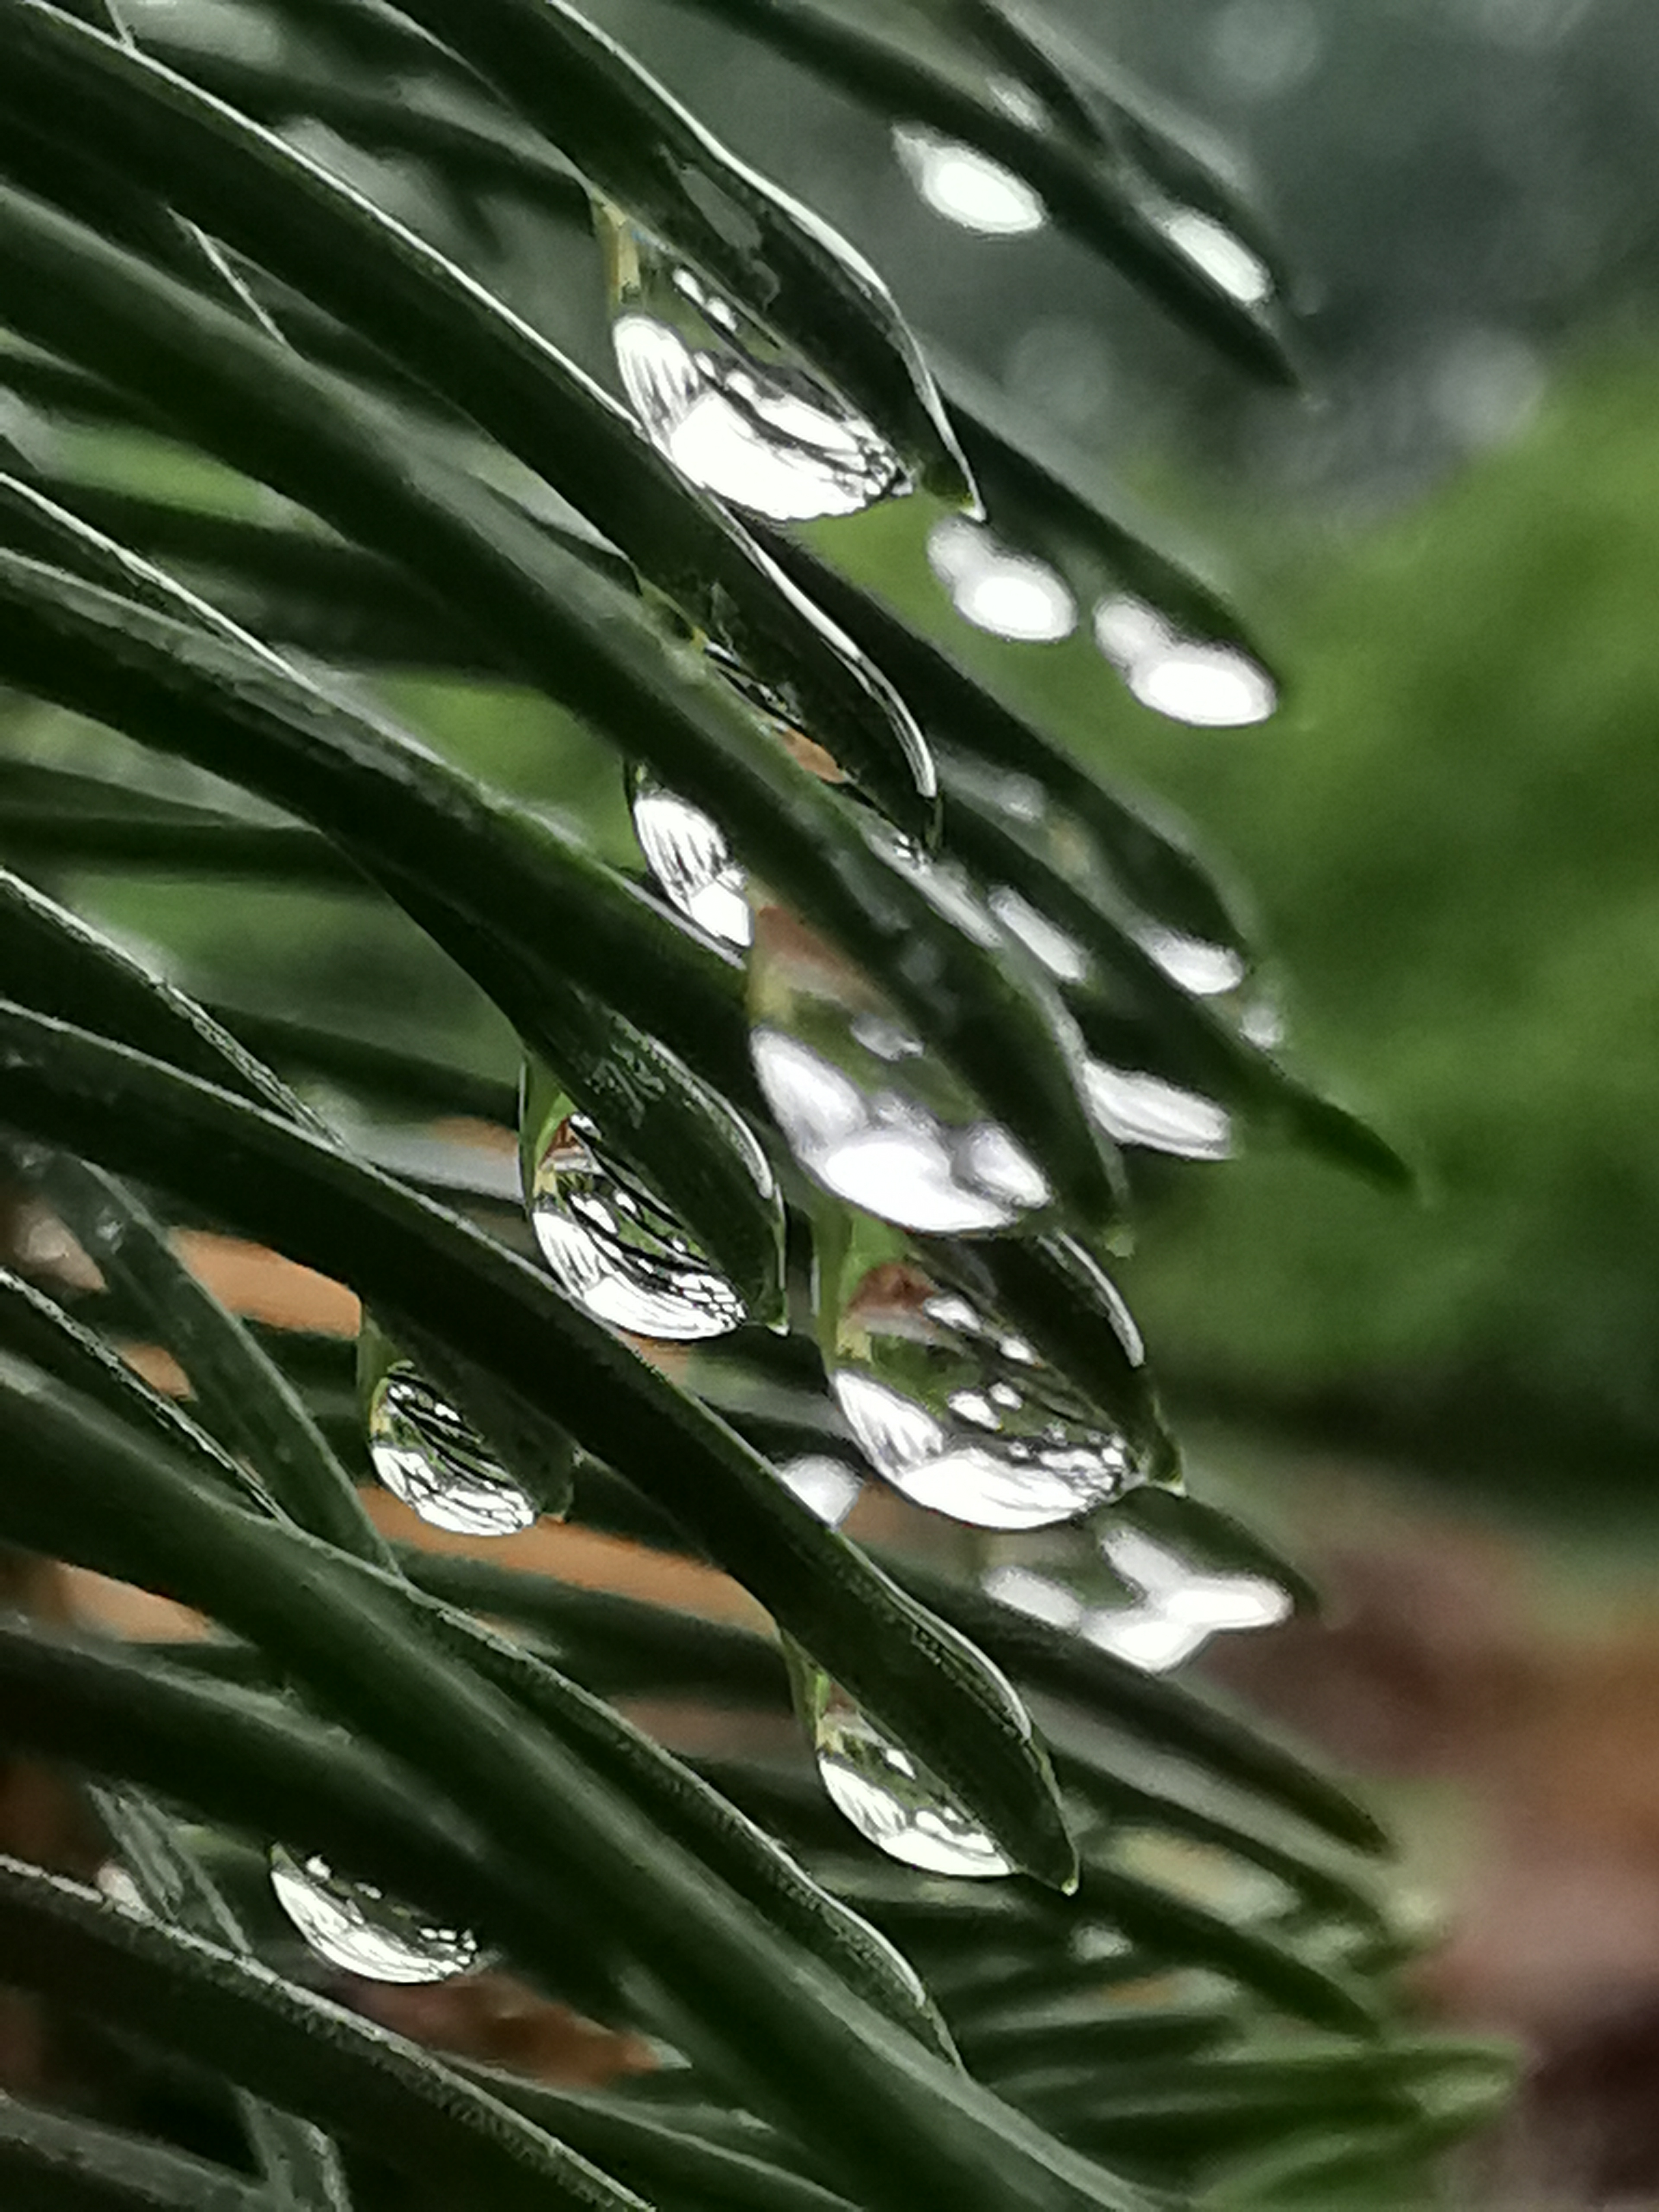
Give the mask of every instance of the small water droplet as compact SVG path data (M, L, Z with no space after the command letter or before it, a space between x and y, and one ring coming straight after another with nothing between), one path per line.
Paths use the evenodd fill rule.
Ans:
M851 1511L863 1488L862 1480L856 1471L844 1462L826 1454L804 1454L781 1463L776 1471L787 1487L827 1527L838 1528Z
M479 1946L471 1933L434 1923L416 1909L388 1897L376 1887L337 1875L325 1860L313 1855L302 1859L281 1844L270 1852L270 1880L277 1901L310 1948L331 1966L366 1979L406 1986L442 1982L471 1971L479 1961Z
M744 874L733 860L723 832L710 817L639 769L632 776L631 811L635 830L645 860L666 897L681 912L714 937L739 948L746 948L752 936L752 920L744 890Z
M532 1525L538 1516L535 1503L497 1462L489 1448L448 1399L408 1361L398 1360L386 1368L369 1390L366 1425L369 1457L381 1485L429 1525L453 1533L492 1537L511 1535Z
M1152 213L1155 227L1196 268L1238 303L1249 308L1264 306L1276 290L1273 273L1262 258L1232 230L1214 217L1198 210L1172 204Z
M872 1270L854 1292L842 1317L831 1389L855 1438L878 1474L913 1502L971 1525L1007 1530L1042 1528L1078 1518L1140 1479L1127 1443L1058 1374L1031 1358L1024 1340L1006 1337L1000 1322L956 1292L942 1292L920 1269L889 1261Z
M968 622L992 635L1022 642L1050 642L1069 636L1078 623L1078 604L1065 580L1047 562L1006 547L983 525L954 516L935 524L927 544L930 565L950 592L956 609Z
M1210 1100L1144 1072L1122 1070L1091 1058L1085 1065L1085 1086L1091 1107L1101 1125L1116 1142L1195 1159L1218 1160L1229 1158L1233 1150L1231 1121L1227 1110Z
M1049 1188L1030 1158L922 1048L897 1012L820 940L782 909L767 906L759 911L750 975L753 1063L766 1100L801 1167L829 1191L869 1213L920 1232L960 1234L1005 1228L1050 1202Z
M603 208L596 218L611 260L613 294L613 342L624 387L646 433L689 480L720 496L779 522L848 514L910 489L905 471L889 444L812 370L782 348L741 307L724 298L650 234Z
M1005 1565L990 1570L983 1577L982 1587L988 1595L1056 1629L1073 1632L1082 1625L1085 1606L1078 1593L1059 1580L1014 1565Z
M1276 1053L1285 1044L1287 1031L1283 1010L1273 998L1265 995L1256 999L1243 1009L1239 1018L1240 1031L1245 1040L1264 1053Z
M1081 983L1089 979L1092 963L1085 947L1010 886L998 886L989 892L988 902L997 919L1054 976L1063 982Z
M1042 228L1048 215L1041 196L1023 179L983 152L919 125L905 124L894 126L892 141L898 161L925 203L936 212L957 225L988 237L1025 236Z
M136 1917L149 1918L153 1917L137 1883L126 1868L112 1860L100 1867L96 1876L96 1887L105 1899L121 1911Z
M1166 1672L1195 1653L1216 1633L1265 1628L1286 1619L1293 1608L1289 1595L1276 1583L1260 1576L1206 1571L1178 1553L1133 1528L1105 1530L1100 1540L1102 1553L1120 1577L1141 1592L1140 1601L1129 1607L1092 1610L1084 1619L1081 1632L1089 1640L1148 1672Z
M1194 996L1221 996L1242 985L1248 972L1243 957L1233 948L1205 940L1158 923L1147 922L1136 929L1138 941L1170 977Z
M537 1151L528 1201L536 1240L551 1272L567 1293L607 1326L649 1340L695 1340L720 1337L743 1324L746 1310L737 1291L672 1214L609 1154L599 1130L587 1116L575 1112L556 1121Z
M1277 687L1265 669L1239 646L1184 635L1149 604L1127 594L1102 599L1095 614L1095 635L1101 653L1119 671L1133 696L1152 710L1199 727L1243 727L1263 721L1273 714L1278 703Z
M884 1731L804 1655L795 1654L796 1697L828 1795L860 1835L895 1860L932 1874L981 1879L1006 1876L1015 1869L980 1823L960 1806L937 1776Z

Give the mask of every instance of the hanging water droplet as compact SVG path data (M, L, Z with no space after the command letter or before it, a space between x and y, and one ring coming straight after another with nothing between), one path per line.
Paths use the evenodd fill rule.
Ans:
M746 1319L743 1299L669 1212L609 1155L599 1131L586 1115L574 1112L554 1121L533 1152L527 1200L536 1240L550 1270L566 1292L598 1319L629 1334L656 1340L698 1340L724 1335Z
M377 1477L387 1490L430 1525L455 1534L495 1537L510 1535L531 1526L538 1516L535 1503L501 1467L490 1449L450 1401L410 1362L394 1359L368 1389L366 1424L368 1453Z
M739 948L746 948L752 936L752 919L744 890L744 879L718 825L700 810L659 783L643 769L635 769L632 778L631 806L634 826L644 858L667 899L681 912L714 937Z
M1078 604L1062 576L1047 562L1005 547L988 528L957 516L937 523L927 538L930 565L951 593L956 610L969 622L993 635L1023 642L1051 642L1068 636L1078 624Z
M1081 1632L1090 1641L1149 1672L1166 1672L1195 1653L1217 1632L1265 1628L1286 1619L1293 1609L1290 1595L1275 1583L1260 1576L1207 1571L1178 1553L1133 1528L1119 1528L1102 1533L1101 1553L1123 1579L1141 1592L1140 1601L1129 1607L1092 1609L1083 1620Z
M365 1979L407 1986L442 1982L471 1971L478 1963L479 1946L471 1933L434 1923L415 1908L388 1897L375 1886L337 1875L325 1860L313 1855L302 1859L281 1844L271 1847L270 1861L271 1887L280 1905L310 1948L331 1966Z
M1232 1153L1231 1119L1226 1109L1206 1098L1144 1072L1119 1069L1091 1058L1085 1064L1085 1087L1092 1111L1106 1132L1119 1144L1138 1146L1192 1159L1221 1160Z
M837 1528L850 1513L864 1486L860 1474L844 1462L828 1454L802 1454L780 1464L776 1469L782 1482L826 1526Z
M1036 1528L1077 1518L1141 1479L1128 1445L1072 1387L1040 1360L1030 1345L956 1289L942 1290L913 1266L887 1261L870 1271L843 1315L831 1389L856 1440L878 1473L913 1502L971 1525L1007 1530Z
M1008 1875L1014 1868L977 1820L960 1805L934 1773L881 1729L805 1654L791 1651L797 1702L827 1793L859 1835L896 1860L932 1874L980 1879Z
M1096 610L1094 626L1099 651L1119 672L1134 696L1154 712L1196 726L1237 727L1256 724L1273 715L1278 702L1277 687L1268 672L1239 646L1184 635L1151 605L1126 593L1103 599Z
M988 155L920 125L904 124L895 126L891 137L897 159L922 198L934 211L962 227L988 236L1005 237L1029 234L1042 228L1048 219L1043 200L1028 183Z
M779 522L848 514L911 488L897 456L876 430L803 362L783 349L746 312L721 296L650 234L603 207L595 217L610 262L613 296L613 340L620 373L632 405L648 436L690 481L721 497Z
M780 908L760 908L750 971L753 1064L769 1105L801 1167L825 1188L867 1212L917 1231L953 1235L1005 1228L1050 1202L1050 1191L1036 1165L1001 1127L986 1118L956 1079L930 1058L893 1007L804 926Z

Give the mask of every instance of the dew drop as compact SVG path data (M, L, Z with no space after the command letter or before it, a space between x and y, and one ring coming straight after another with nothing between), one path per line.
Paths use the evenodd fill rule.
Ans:
M1025 1152L923 1048L896 1010L820 940L782 909L769 906L759 910L750 970L753 1064L768 1103L801 1168L826 1189L871 1214L920 1232L963 1234L1005 1228L1050 1202L1048 1186Z
M905 471L890 446L819 377L648 234L605 209L597 217L612 271L614 345L623 386L647 434L690 481L732 502L780 522L849 514L910 488Z
M1050 1626L1066 1632L1075 1632L1083 1623L1085 1608L1079 1594L1059 1579L1014 1565L1006 1565L990 1570L983 1577L982 1587L988 1596Z
M1024 179L982 152L921 125L905 124L895 126L891 137L898 161L925 203L937 213L963 228L988 236L1007 237L1030 234L1043 228L1048 215L1041 197Z
M1276 285L1267 264L1231 229L1213 217L1195 209L1172 205L1154 214L1155 226L1187 260L1239 304L1247 307L1262 307L1272 298Z
M860 1497L863 1486L860 1474L844 1462L829 1454L803 1454L778 1465L779 1478L814 1516L829 1528L838 1528L844 1522Z
M752 919L744 890L744 875L733 860L723 832L708 815L654 780L645 770L635 770L632 779L631 809L635 830L646 861L665 895L675 908L713 936L739 948L746 948L752 936Z
M884 1730L804 1655L796 1654L797 1698L826 1790L837 1808L862 1838L895 1860L932 1874L978 1879L1006 1876L1015 1869L980 1823L961 1807L936 1775Z
M1116 1142L1193 1159L1222 1160L1233 1152L1231 1119L1226 1109L1206 1098L1144 1072L1123 1070L1091 1058L1084 1066L1085 1090L1096 1119Z
M375 1473L384 1487L430 1525L455 1534L496 1537L514 1534L531 1526L538 1516L534 1501L506 1472L459 1411L411 1363L398 1360L385 1370L369 1390L366 1423L368 1453Z
M319 1856L301 1856L277 1844L270 1852L270 1880L276 1899L309 1947L332 1966L368 1980L404 1985L435 1984L467 1972L477 1964L480 1948L472 1934L433 1923L415 1908L389 1897L374 1886L340 1876Z
M842 1316L831 1389L855 1439L878 1474L914 1503L970 1525L1003 1530L1031 1529L1079 1518L1139 1480L1128 1445L1064 1380L1036 1358L1030 1346L956 1290L941 1290L917 1268L886 1261L865 1276Z
M987 902L1000 924L1024 945L1049 973L1063 982L1081 983L1088 980L1092 969L1090 956L1083 945L1010 886L999 886L991 890Z
M574 1112L556 1121L537 1152L528 1197L532 1227L543 1256L562 1289L597 1319L630 1334L657 1340L697 1340L720 1336L743 1324L746 1310L737 1291L668 1211L609 1155L597 1126L585 1115Z
M1262 665L1237 646L1184 635L1148 603L1124 593L1101 600L1095 612L1095 635L1101 653L1120 672L1133 696L1154 712L1199 727L1243 727L1270 718L1278 703L1276 685Z
M969 622L988 633L1016 641L1048 643L1069 636L1078 623L1078 604L1062 577L1048 563L1005 547L985 526L957 516L936 523L927 539L930 565L951 593L956 610Z
M1137 931L1138 941L1172 980L1194 996L1221 996L1237 988L1244 981L1248 970L1243 957L1232 947L1212 943L1155 922L1144 923Z

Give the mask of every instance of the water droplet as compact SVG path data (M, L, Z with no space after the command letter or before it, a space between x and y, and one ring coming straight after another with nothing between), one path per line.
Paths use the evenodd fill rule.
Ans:
M799 1703L827 1793L859 1835L896 1860L932 1874L980 1879L1009 1875L1014 1868L979 1822L959 1805L936 1775L884 1730L804 1655L796 1654L794 1668Z
M1178 1553L1133 1528L1108 1529L1101 1537L1101 1551L1119 1575L1142 1593L1140 1601L1127 1607L1100 1608L1087 1613L1080 1631L1087 1639L1149 1672L1166 1672L1195 1653L1217 1632L1269 1627L1287 1618L1292 1609L1290 1595L1275 1583L1258 1576L1204 1571Z
M605 210L596 218L611 264L614 304L613 339L622 379L635 412L650 438L690 481L718 495L779 522L848 514L910 488L901 463L877 431L741 308L724 298L649 234Z
M1136 930L1138 941L1170 977L1194 996L1219 996L1242 985L1248 971L1243 957L1231 947L1212 943L1157 923L1147 922Z
M566 1292L607 1326L649 1340L695 1340L719 1337L740 1326L747 1316L738 1292L667 1210L609 1155L597 1126L576 1112L557 1121L536 1152L528 1201L536 1239L550 1270Z
M753 921L744 892L744 876L732 859L723 832L708 816L655 781L644 770L634 771L631 805L635 829L644 858L665 895L678 909L713 936L741 949L750 945Z
M153 1917L137 1883L126 1868L113 1861L103 1864L97 1873L95 1885L101 1896L114 1907L131 1917L147 1918Z
M1067 1632L1077 1631L1085 1618L1085 1605L1077 1592L1058 1579L1009 1564L992 1569L983 1577L982 1586L988 1595L1054 1628Z
M987 901L997 920L1035 956L1044 968L1062 982L1081 983L1088 979L1092 967L1085 947L1038 910L1018 891L1006 885L992 890Z
M889 1261L872 1270L854 1294L842 1317L832 1390L854 1436L878 1473L915 1503L975 1526L1008 1530L1036 1528L1078 1518L1139 1479L1127 1444L1070 1385L1036 1358L1030 1346L955 1290L943 1291L914 1267Z
M388 1897L375 1886L340 1876L319 1856L302 1858L277 1844L270 1853L270 1879L278 1902L311 1948L331 1965L364 1979L410 1986L441 1982L469 1972L478 1963L479 1946L471 1933L434 1923L415 1908Z
M1220 221L1198 210L1171 204L1153 213L1154 226L1190 263L1238 303L1249 308L1265 305L1276 290L1273 273L1262 258Z
M959 1234L1003 1229L1050 1202L1048 1187L1030 1158L923 1049L894 1008L791 915L773 906L760 910L750 973L753 1059L762 1091L799 1163L823 1188L866 1212L919 1232Z
M805 1506L827 1527L838 1528L855 1505L863 1487L861 1476L845 1462L827 1454L806 1454L780 1463L777 1471L781 1480Z
M1153 711L1200 727L1240 727L1266 720L1277 708L1277 688L1265 669L1238 646L1185 635L1149 604L1127 594L1103 599L1095 611L1095 635L1101 653L1119 671L1133 696Z
M1240 1032L1248 1042L1265 1053L1275 1053L1284 1046L1288 1034L1282 1008L1272 997L1261 996L1245 1007L1239 1018Z
M367 1425L368 1453L376 1475L384 1486L428 1524L458 1534L507 1536L531 1526L538 1516L536 1505L522 1487L508 1475L461 1413L410 1363L396 1359L374 1382L368 1397Z
M1144 1072L1122 1070L1091 1058L1085 1065L1085 1085L1090 1105L1103 1127L1117 1142L1194 1159L1221 1160L1232 1152L1231 1118L1225 1109L1210 1100Z
M963 618L992 635L1025 643L1054 641L1068 636L1078 624L1078 604L1062 577L1048 563L1006 547L982 525L954 516L936 523L928 538L929 562Z
M906 124L896 126L891 136L897 159L924 201L936 212L960 226L988 236L1006 237L1029 234L1042 228L1048 216L1042 198L1024 180L986 154L921 125Z

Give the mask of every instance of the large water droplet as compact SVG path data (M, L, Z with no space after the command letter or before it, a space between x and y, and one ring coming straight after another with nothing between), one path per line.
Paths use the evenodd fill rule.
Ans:
M930 565L951 593L956 609L968 622L993 635L1023 642L1052 642L1068 636L1078 624L1078 604L1065 580L1048 563L1005 547L985 526L957 516L936 523L927 539Z
M962 227L988 236L1005 237L1029 234L1042 228L1048 217L1042 199L1027 182L988 155L922 125L906 124L894 127L892 137L896 155L922 198L934 211Z
M827 946L782 909L768 906L759 911L750 974L753 1063L768 1103L801 1167L824 1188L867 1212L921 1233L962 1234L1005 1228L1050 1202L1049 1188L1032 1160L925 1051L896 1011Z
M278 1844L270 1853L270 1879L276 1899L311 1948L334 1967L366 1979L403 1985L433 1984L467 1972L477 1964L480 1948L471 1933L435 1923L417 1909L388 1897L375 1886L337 1875L325 1860L313 1855L302 1858Z
M1128 1444L1017 1334L955 1289L941 1289L912 1266L887 1262L870 1271L845 1310L831 1388L855 1438L878 1472L914 1503L975 1526L1006 1530L1036 1528L1078 1518L1139 1479Z
M410 1363L398 1360L386 1369L369 1390L367 1411L368 1449L375 1474L384 1486L429 1524L459 1534L506 1537L529 1527L538 1516L536 1504L497 1462L490 1449L448 1399Z
M1104 1531L1100 1549L1118 1574L1142 1593L1139 1601L1131 1606L1091 1610L1082 1621L1081 1632L1089 1640L1149 1672L1167 1672L1195 1653L1217 1632L1265 1628L1286 1619L1293 1608L1288 1593L1263 1577L1206 1571L1177 1552L1130 1528Z
M715 495L780 522L848 514L910 488L905 471L890 446L817 374L773 340L761 325L638 227L602 209L597 219L610 256L614 299L613 341L624 388L646 432L687 478Z
M695 1340L720 1337L743 1324L746 1309L735 1289L669 1212L610 1156L597 1126L583 1114L574 1113L556 1121L537 1149L527 1197L534 1233L548 1266L565 1291L590 1313L614 1328L651 1340Z
M1194 1159L1218 1160L1229 1158L1232 1151L1231 1119L1226 1109L1206 1098L1144 1072L1123 1070L1091 1059L1085 1066L1085 1088L1094 1115L1109 1134L1119 1144L1138 1146Z
M750 944L753 921L744 891L744 876L732 858L723 832L708 815L654 780L647 772L639 769L633 775L631 800L633 822L643 855L665 896L678 909L712 935L742 949Z
M929 1873L966 1878L994 1878L1015 1870L980 1822L957 1802L936 1775L884 1730L804 1655L797 1655L794 1668L798 1698L827 1793L859 1835L892 1858Z
M1270 717L1277 707L1277 689L1269 673L1239 646L1184 635L1150 604L1126 593L1103 599L1095 611L1095 635L1101 653L1118 669L1133 696L1153 711L1199 727L1237 727L1256 724Z

